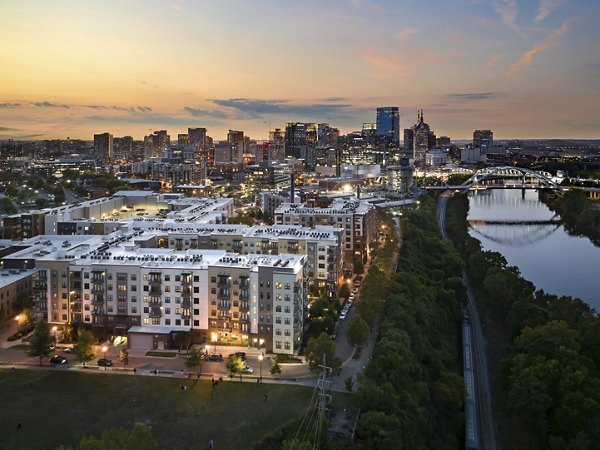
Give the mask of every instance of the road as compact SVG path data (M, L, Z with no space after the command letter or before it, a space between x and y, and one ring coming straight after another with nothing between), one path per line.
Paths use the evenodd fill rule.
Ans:
M496 450L500 448L497 439L492 407L489 378L489 372L487 362L486 343L474 296L466 274L463 270L462 279L467 291L467 309L470 319L472 333L475 386L475 401L477 405L479 430L479 448L486 450ZM440 195L437 208L437 221L443 238L448 239L445 226L446 207L448 198L452 195L451 191L446 191Z

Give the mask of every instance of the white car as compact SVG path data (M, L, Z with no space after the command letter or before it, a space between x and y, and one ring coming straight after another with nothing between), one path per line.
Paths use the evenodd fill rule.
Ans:
M356 294L358 292L358 288L356 287L354 288L353 288L351 292L353 293L351 294Z
M340 314L339 316L339 320L344 320L346 317L347 311L343 310Z

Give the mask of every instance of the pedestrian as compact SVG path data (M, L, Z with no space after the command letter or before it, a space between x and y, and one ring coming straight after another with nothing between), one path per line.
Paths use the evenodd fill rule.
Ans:
M266 394L264 394L264 401L267 402L268 400L268 395Z
M197 378L198 380L200 376L200 372L198 370L197 374Z
M134 368L133 369L134 374L138 371L136 370L138 369Z
M17 425L17 429L20 429L22 425L23 424L19 423Z
M208 447L209 449L213 449L214 447L214 442L211 438L211 440L209 440Z

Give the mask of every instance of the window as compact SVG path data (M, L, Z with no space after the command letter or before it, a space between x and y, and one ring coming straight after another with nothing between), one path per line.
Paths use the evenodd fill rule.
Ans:
M170 275L165 275L164 279L166 280L164 281L170 281Z
M194 327L199 327L199 320L194 320L193 323Z
M165 314L169 314L171 313L171 309L169 308L165 308Z
M281 349L282 348L281 341L277 341L275 342L275 346L277 349Z
M284 345L284 346L286 350L290 350L290 344L287 340Z
M285 332L285 336L289 337L291 334L289 329L286 329Z
M132 274L131 276L131 280L134 281L136 281L137 277L136 274Z
M290 325L291 323L290 318L285 318L284 322L286 325Z
M169 292L171 291L171 287L167 285L168 286L164 286L164 290L165 292Z
M290 308L289 306L285 306L285 313L290 313L291 311L290 312Z
M290 290L290 283L285 283L284 288L284 289L289 290Z
M275 288L277 289L281 289L282 285L281 282L276 282L275 284Z
M132 307L131 309L131 313L133 314L137 314L137 309L136 307Z
M171 319L165 319L165 325L171 325Z

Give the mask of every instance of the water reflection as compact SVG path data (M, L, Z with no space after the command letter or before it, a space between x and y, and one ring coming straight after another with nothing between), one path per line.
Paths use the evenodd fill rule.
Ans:
M501 252L510 264L519 268L524 277L535 284L537 288L558 295L569 295L583 299L596 309L600 309L600 248L594 246L588 238L569 236L561 224L509 225L495 225L477 224L472 226L470 234L482 242L484 249ZM536 191L527 190L523 199L520 190L489 190L469 192L470 210L468 217L469 221L550 221L555 214L541 202Z

